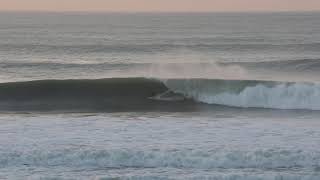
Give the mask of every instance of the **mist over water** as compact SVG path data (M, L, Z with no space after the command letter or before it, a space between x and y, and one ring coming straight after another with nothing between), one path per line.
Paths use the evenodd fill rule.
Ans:
M320 13L191 13L152 14L86 13L8 13L0 12L0 179L74 179L193 180L320 180L319 124L320 111Z

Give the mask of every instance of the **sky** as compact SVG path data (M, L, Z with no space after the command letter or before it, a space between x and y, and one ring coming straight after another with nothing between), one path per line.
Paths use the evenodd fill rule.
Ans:
M188 12L209 11L309 11L320 10L320 0L0 0L0 10L11 11L9 10L18 11L20 10L25 11L34 11L32 10L41 11L123 11L136 12L145 11L149 12L168 11L184 11Z

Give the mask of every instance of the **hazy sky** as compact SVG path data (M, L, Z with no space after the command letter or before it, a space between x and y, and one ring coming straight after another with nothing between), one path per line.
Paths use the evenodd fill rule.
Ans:
M61 11L138 11L277 11L300 10L304 11L315 10L320 10L320 0L0 0L0 10L38 10Z

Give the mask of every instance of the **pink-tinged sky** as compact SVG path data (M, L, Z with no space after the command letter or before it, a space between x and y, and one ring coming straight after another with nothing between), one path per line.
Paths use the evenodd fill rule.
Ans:
M0 10L20 10L63 11L134 11L132 12L139 11L289 11L296 10L301 11L320 10L320 0L0 0Z

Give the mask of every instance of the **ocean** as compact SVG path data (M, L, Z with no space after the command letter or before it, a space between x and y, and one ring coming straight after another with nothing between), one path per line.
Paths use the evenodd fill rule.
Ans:
M0 12L0 179L31 180L227 180L320 180L320 12L236 13L141 13L39 12Z

